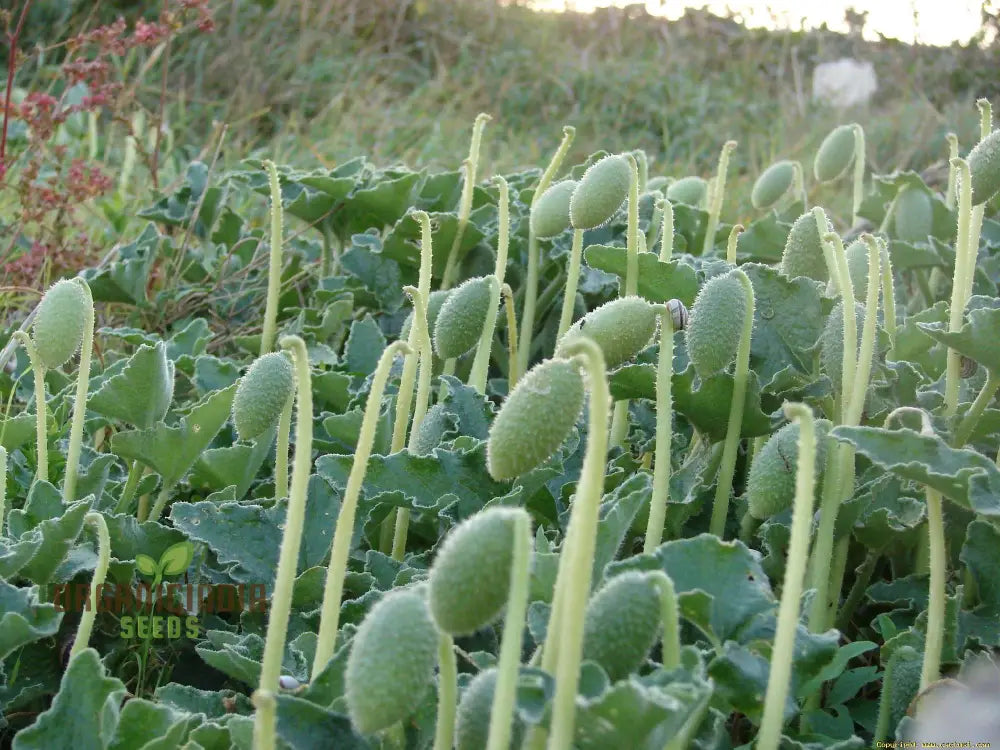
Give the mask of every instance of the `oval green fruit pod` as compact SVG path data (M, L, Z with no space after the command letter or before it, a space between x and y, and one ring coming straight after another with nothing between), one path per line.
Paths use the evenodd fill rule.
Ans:
M573 180L564 180L548 188L531 207L530 221L532 230L536 236L543 239L555 237L570 227L570 201L578 183Z
M611 578L593 597L586 608L584 632L583 659L593 661L603 668L613 682L623 679L640 668L658 638L661 619L660 594L650 576L644 573L631 571Z
M787 238L779 268L780 272L790 279L803 276L822 282L828 281L829 273L815 215L809 211L802 215L794 222ZM827 219L828 232L833 230Z
M240 440L253 440L278 422L281 413L295 389L295 380L293 367L287 356L280 352L271 352L256 359L239 382L232 404L232 417Z
M571 224L575 229L590 229L598 227L608 222L626 200L631 178L631 169L628 161L624 155L610 155L592 164L586 171L572 194L569 205Z
M584 400L584 381L578 365L574 361L563 359L550 359L537 365L518 381L517 385L504 402L492 423L487 444L487 467L490 474L496 481L512 479L544 464L558 449L569 434L583 408Z
M439 629L452 635L469 635L494 622L503 612L508 598L516 519L526 512L518 508L496 507L479 512L454 528L445 539L429 572L429 603L432 615Z
M442 305L434 327L434 351L441 359L450 359L464 355L475 347L479 340L484 323L491 312L495 314L496 310L491 310L491 289L492 277L487 276L469 279L453 290Z
M86 292L78 282L66 279L54 283L45 294L39 304L33 325L33 340L42 364L48 369L58 368L70 360L80 347L83 340L88 301Z
M646 192L661 192L666 189L669 183L669 178L665 176L656 176L649 179L646 186Z
M793 184L795 172L795 166L793 162L785 160L777 162L768 167L757 179L752 189L751 200L753 207L759 210L769 208L774 205L786 194Z
M798 451L799 423L793 422L783 426L772 435L755 457L748 475L746 492L750 515L759 520L764 520L791 507L795 497ZM817 451L815 471L817 480L816 487L820 488L825 458L826 436L831 426L829 420L816 420Z
M438 316L443 305L453 290L437 290L430 293L426 312L427 318L428 331L433 332L435 328ZM413 312L411 311L404 321L400 333L399 338L403 340L408 340L413 318Z
M910 187L903 190L896 198L893 220L896 237L910 243L922 242L926 243L932 230L933 218L933 210L930 196L924 190L914 187Z
M704 378L724 370L735 360L745 318L748 313L748 301L746 291L742 283L731 272L711 279L700 289L691 309L685 335L689 357L698 375Z
M820 338L820 362L822 370L830 377L835 389L838 393L842 391L842 377L844 334L844 314L842 301L838 301L828 317ZM856 301L855 307L857 339L859 348L865 313L865 305Z
M423 596L412 588L391 591L374 606L364 619L354 638L347 662L345 676L347 708L354 727L362 734L368 735L404 720L418 708L433 678L437 657L438 634Z
M647 345L655 332L657 314L651 304L641 297L629 296L615 299L593 310L571 326L559 341L556 348L556 357L563 357L568 347L581 337L590 338L600 347L604 355L606 368L614 368L631 359Z
M829 182L837 179L847 172L855 157L855 139L854 126L849 124L837 127L829 133L820 146L817 152L814 163L814 172L816 179L820 182Z
M492 705L499 671L493 666L479 672L464 689L456 714L455 736L456 750L483 750L488 744ZM511 744L515 747L520 747L522 725L515 715Z
M967 159L971 175L972 205L979 205L990 199L1000 191L1000 130L994 130L973 148Z
M697 176L688 176L671 183L666 190L666 197L673 203L680 203L697 207L702 205L706 195L708 186L706 180Z

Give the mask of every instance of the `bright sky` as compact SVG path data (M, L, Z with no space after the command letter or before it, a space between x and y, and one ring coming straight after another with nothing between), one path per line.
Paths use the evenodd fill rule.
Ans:
M826 22L832 30L847 31L843 11L851 7L860 12L869 12L864 36L876 40L876 32L909 43L916 41L927 44L947 45L956 40L964 44L979 30L981 0L704 0L646 0L645 5L649 13L675 19L682 17L687 7L704 8L719 15L726 15L729 9L749 27L786 28L816 27ZM542 10L562 10L566 7L588 12L599 6L625 5L639 0L528 0L528 4ZM999 4L993 0L994 8Z

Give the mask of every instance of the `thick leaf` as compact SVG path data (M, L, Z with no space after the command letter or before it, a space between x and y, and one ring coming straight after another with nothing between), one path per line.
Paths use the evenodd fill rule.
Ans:
M277 700L277 736L292 748L322 747L349 750L362 750L373 747L353 729L349 717L344 714L332 712L303 699L288 695L278 695Z
M171 683L156 688L155 697L158 702L187 713L201 713L210 718L222 718L236 711L249 714L253 712L253 708L248 697L228 690L212 691L202 690L186 685L175 683Z
M21 568L19 575L38 584L44 584L52 582L57 569L71 551L82 529L86 513L90 510L92 498L88 497L67 507L61 516L45 520L21 536L21 540L41 538L41 542L28 563Z
M211 491L220 490L230 486L235 486L235 497L239 500L245 496L272 448L277 428L276 426L267 430L249 445L239 444L224 448L207 449L199 455L192 469L190 480L191 485Z
M651 302L662 303L674 298L678 299L688 307L692 305L698 290L696 275L692 267L678 260L661 263L653 252L639 254L638 294ZM585 262L592 267L624 278L626 271L626 248L603 245L591 245L584 250Z
M952 333L948 331L943 323L932 323L918 324L920 329L930 336L963 355L979 363L998 376L1000 375L1000 300L992 298L972 297L968 305L968 320L959 331Z
M346 347L345 363L348 371L355 374L369 375L374 372L380 357L386 346L386 340L378 325L368 313L364 318L356 321L352 324Z
M139 698L134 698L126 703L122 710L119 725L110 750L130 750L134 748L142 748L146 749L178 747L182 744L189 729L188 723L193 720L197 723L201 721L166 704L156 703Z
M593 581L596 586L603 577L604 567L614 560L640 508L649 502L652 491L652 481L649 473L637 473L620 485L602 501L595 545L593 572Z
M960 559L976 582L976 591L982 608L996 617L1000 614L1000 533L995 526L984 520L975 520L968 526L966 539L961 551Z
M53 604L39 602L39 590L37 586L29 588L19 588L0 580L0 637L0 660L6 658L10 653L24 645L43 638L54 636L58 630L62 617Z
M162 239L154 224L150 222L134 242L117 247L116 259L101 269L89 268L82 271L81 275L87 282L95 302L115 302L139 305L146 303L147 299L146 293L150 271L157 257Z
M718 373L700 381L698 387L694 390L694 369L691 365L686 371L674 375L672 392L676 411L682 414L701 432L713 442L723 441L727 434L730 409L734 391L734 376L726 372ZM769 434L772 429L771 420L761 409L761 392L756 373L752 369L748 374L741 431L741 437L755 437Z
M0 445L10 453L35 437L36 417L32 414L21 414L5 419L0 418Z

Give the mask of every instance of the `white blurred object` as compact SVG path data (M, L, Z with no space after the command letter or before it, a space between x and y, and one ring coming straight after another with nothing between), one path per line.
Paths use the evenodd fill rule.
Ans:
M838 108L845 108L860 104L867 104L877 89L877 78L872 63L851 58L842 58L835 61L818 64L814 72L813 81L812 98Z
M944 743L969 742L974 749L979 742L996 747L1000 742L1000 664L982 655L973 665L961 682L954 680L944 680L933 684L919 702L915 721L907 734L910 740L927 743Z

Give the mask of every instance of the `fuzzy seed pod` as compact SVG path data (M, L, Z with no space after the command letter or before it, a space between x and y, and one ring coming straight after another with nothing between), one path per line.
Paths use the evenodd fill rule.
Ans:
M643 297L629 296L615 299L593 310L570 327L559 341L556 350L556 357L563 357L569 346L582 337L590 338L601 348L607 368L614 368L631 359L647 345L655 332L656 320L656 311Z
M464 355L475 347L479 340L484 323L491 310L491 277L479 277L466 280L452 292L442 306L434 328L434 351L442 359L450 359Z
M430 293L427 305L427 323L429 332L433 332L435 328L438 316L443 305L450 295L453 290L437 290ZM404 321L399 338L406 341L409 337L413 319L413 312L411 311Z
M854 127L850 125L842 125L830 132L819 147L814 162L814 172L816 179L820 182L829 182L837 179L847 171L855 157L855 140Z
M33 338L41 363L48 369L58 368L70 360L80 347L83 339L86 319L87 297L79 283L67 279L63 279L55 283L45 294L40 301L33 326Z
M751 195L751 202L755 209L766 209L776 204L781 197L785 195L790 188L794 179L795 171L794 163L786 160L777 162L768 167L758 178L753 187Z
M583 659L595 662L605 670L612 681L622 680L640 668L657 639L661 620L659 591L648 574L633 571L611 578L593 597L586 608L584 632Z
M924 191L918 188L910 187L901 192L896 200L893 218L896 236L901 240L912 243L922 242L926 243L932 230L933 212L930 196Z
M1000 189L1000 130L994 130L973 148L967 159L971 176L972 199L973 205L979 205L992 198Z
M608 222L618 210L627 197L631 178L631 170L628 160L622 155L610 155L592 164L586 171L572 194L569 205L571 223L574 229L590 229L598 227Z
M820 362L822 370L829 376L837 393L842 392L842 373L844 338L844 319L843 306L842 301L836 304L829 316L820 338ZM859 347L865 314L865 306L858 301L855 305L857 339Z
M352 723L361 734L369 735L406 718L418 708L433 678L437 657L438 634L423 596L412 589L392 591L378 602L367 615L356 633L347 663L345 677L347 706Z
M827 281L829 276L820 236L814 214L810 211L803 214L794 222L787 238L779 269L781 273L790 279L803 276L819 281Z
M429 573L429 602L432 615L439 629L453 635L469 635L495 621L503 611L508 597L511 563L513 555L515 520L525 512L517 508L495 507L476 514L454 528L443 543Z
M646 186L646 192L662 192L667 186L668 182L668 178L664 176L656 176L649 179Z
M455 732L456 750L482 750L487 747L492 707L498 674L496 667L490 667L479 672L466 686L457 709ZM513 730L511 734L511 746L520 747L522 726L515 714Z
M532 206L530 218L531 227L537 237L544 239L555 237L565 231L570 225L570 201L578 183L573 180L564 180L548 188Z
M845 256L852 283L855 299L862 302L866 299L867 291L869 267L869 250L867 244L861 240L855 240L845 249ZM889 256L884 247L880 247L881 263L888 263ZM836 292L832 280L828 292L832 294Z
M696 207L702 205L707 192L707 183L703 178L696 176L690 176L679 179L667 187L666 196L672 203L681 203Z
M686 333L686 340L689 357L699 376L705 378L725 369L735 360L745 318L748 312L748 299L742 283L731 273L711 278L699 292L692 307Z
M774 433L755 457L748 475L746 491L750 515L759 520L764 520L791 507L795 497L798 454L799 423L793 422L785 425ZM820 487L825 458L825 438L831 426L830 421L821 419L816 422L817 455L816 460L816 487Z
M583 408L584 398L584 381L576 362L563 359L551 359L537 365L524 376L506 399L491 426L487 447L487 469L495 480L513 479L543 464L556 452L571 430Z
M232 405L232 417L240 440L253 440L278 422L281 413L294 391L295 381L292 364L282 352L271 352L256 359L240 380Z

